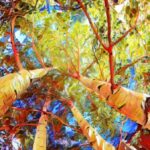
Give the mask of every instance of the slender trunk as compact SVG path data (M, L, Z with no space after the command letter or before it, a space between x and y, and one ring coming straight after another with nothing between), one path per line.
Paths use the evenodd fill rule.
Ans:
M71 108L71 110L80 127L82 131L84 136L86 137L88 141L92 146L94 149L95 150L115 150L115 147L110 144L103 139L97 132L85 119L76 107L73 105Z
M39 123L36 130L36 133L33 146L33 150L46 150L46 146L47 134L47 129L46 131L47 123L47 115L43 113L42 112L40 119L39 118ZM51 101L46 101L43 107L43 111L47 111L47 107L49 106L50 102Z

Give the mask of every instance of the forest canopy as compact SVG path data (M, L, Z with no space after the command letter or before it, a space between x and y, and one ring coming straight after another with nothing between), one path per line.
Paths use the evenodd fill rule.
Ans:
M120 150L127 149L150 149L150 64L150 11L150 4L149 0L1 0L0 3L0 149L29 150L54 150L52 149L64 150L68 149L75 150L112 150L116 149Z

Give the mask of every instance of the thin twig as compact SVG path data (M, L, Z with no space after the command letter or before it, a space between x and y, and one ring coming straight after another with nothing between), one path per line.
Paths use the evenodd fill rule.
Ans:
M83 76L86 74L87 70L91 68L93 65L94 64L95 64L97 60L95 58L85 69L82 73Z
M136 17L136 20L134 26L133 26L128 30L119 38L118 37L118 41L117 39L116 41L112 43L112 46L114 46L124 39L132 30L136 28L137 20L138 20L139 12L138 13Z
M128 64L123 66L119 69L116 71L115 75L122 74L120 73L125 72L125 70L132 66L147 56L143 56L139 58Z
M97 110L98 108L91 97L91 95L88 95L87 98L90 102L92 107L93 107L94 110Z
M62 47L62 48L66 55L71 64L74 69L76 73L78 72L75 65L74 64L67 51L65 47Z
M62 123L62 124L67 126L77 131L78 131L78 130L74 128L64 121L59 117L58 116L53 114L53 113L41 110L33 109L27 109L23 108L11 107L13 109L21 111L25 111L23 110L30 111L39 112L49 115L51 115L51 117L56 119ZM38 124L37 123L37 125L38 125Z
M32 41L32 48L35 53L36 56L39 62L44 69L46 66L41 56L37 50L36 46L35 45L33 38Z

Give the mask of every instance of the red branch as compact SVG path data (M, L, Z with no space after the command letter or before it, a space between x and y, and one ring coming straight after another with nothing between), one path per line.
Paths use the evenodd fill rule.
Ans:
M114 63L113 56L113 52L112 48L114 47L110 46L109 49L109 60L110 74L110 79L112 91L112 93L115 88L114 78L115 74L114 69Z
M87 11L85 6L82 2L81 0L76 0L79 4L86 16L93 31L96 37L106 51L108 52L108 47L103 43L102 39L98 33L98 32L90 17Z
M18 51L15 45L14 38L14 36L12 32L11 31L10 36L11 42L14 55L16 64L17 64L17 66L19 69L20 70L23 68L20 60Z
M139 12L138 13L136 17L136 20L134 26L133 26L122 35L119 39L114 42L113 42L112 46L114 46L124 39L132 30L136 28L137 20L138 20Z
M135 27L136 26L132 27L123 34L119 39L112 43L114 44L112 44L113 46L117 44L125 38Z
M14 128L26 126L37 126L39 124L31 123L21 123L23 124L19 124L14 127Z
M109 47L111 44L111 21L110 10L108 0L104 0L106 12L107 20L108 31L108 35Z
M14 25L16 17L15 16L12 20L11 24L11 28L10 37L13 51L15 59L17 66L19 69L20 71L23 67L20 60L18 51L15 44L14 35Z

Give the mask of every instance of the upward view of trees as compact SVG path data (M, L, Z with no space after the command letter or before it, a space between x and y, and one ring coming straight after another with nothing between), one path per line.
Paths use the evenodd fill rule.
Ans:
M150 16L149 12L150 4L149 0L1 0L0 3L0 149L5 150L52 150L56 149L61 150L116 150L136 149L146 150L150 150L150 64L150 40L149 36L150 20Z

